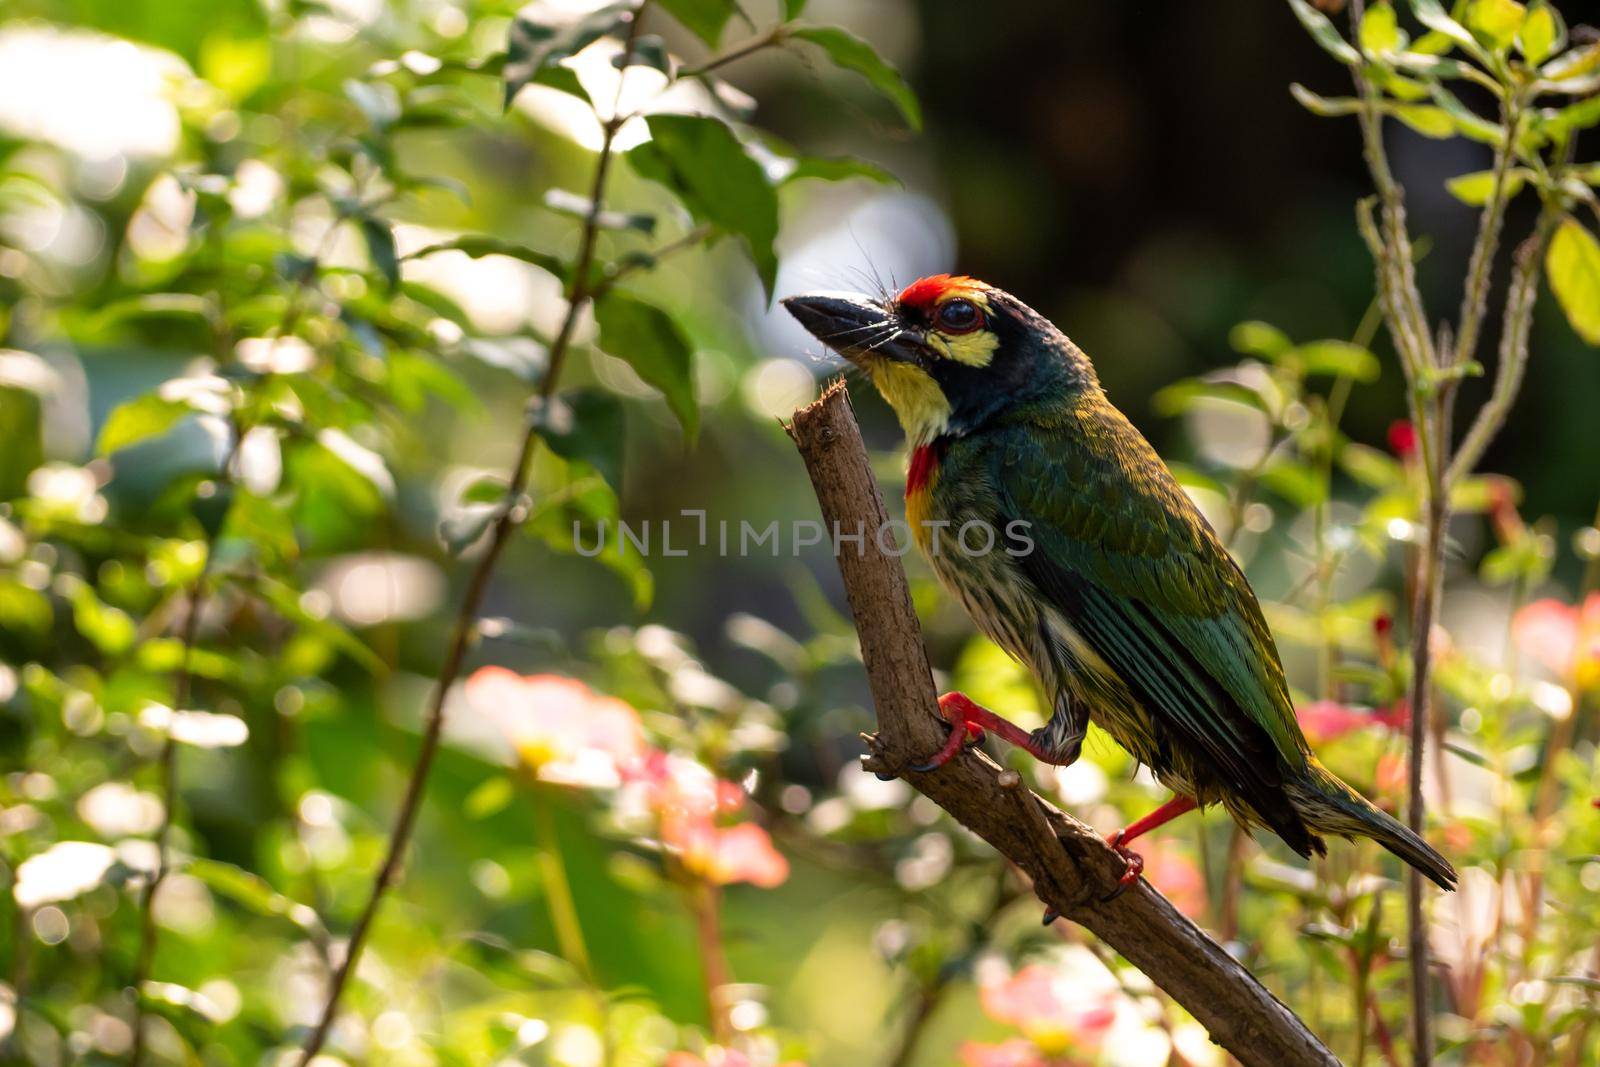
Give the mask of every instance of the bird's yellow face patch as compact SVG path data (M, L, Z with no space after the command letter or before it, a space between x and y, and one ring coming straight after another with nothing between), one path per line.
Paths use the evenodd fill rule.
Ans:
M879 358L868 361L867 368L875 386L895 413L912 445L926 444L943 432L948 423L951 407L940 387L926 371L912 364Z

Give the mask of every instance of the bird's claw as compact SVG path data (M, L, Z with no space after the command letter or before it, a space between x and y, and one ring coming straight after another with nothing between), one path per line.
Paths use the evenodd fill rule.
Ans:
M986 735L984 729L961 718L950 723L951 728L945 745L925 762L911 766L910 770L920 773L926 773L934 770L949 762L966 745L981 744ZM945 710L943 701L941 697L941 710Z
M1123 844L1125 830L1119 829L1107 836L1105 843L1124 860L1126 867L1115 888L1102 899L1102 903L1110 902L1123 894L1128 888L1139 880L1144 868L1143 857Z

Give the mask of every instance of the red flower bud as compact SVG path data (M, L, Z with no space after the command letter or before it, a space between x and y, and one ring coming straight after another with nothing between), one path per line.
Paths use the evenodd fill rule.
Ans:
M1395 420L1390 426L1387 433L1387 441L1392 452L1402 459L1409 459L1415 455L1418 447L1418 436L1415 428L1410 420Z

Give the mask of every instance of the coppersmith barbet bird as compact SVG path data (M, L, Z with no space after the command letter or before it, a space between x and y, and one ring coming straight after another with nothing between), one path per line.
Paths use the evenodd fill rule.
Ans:
M912 451L904 499L914 540L945 588L957 596L982 632L1032 671L1052 705L1048 724L1030 733L956 692L940 697L940 709L952 726L949 743L915 771L933 770L988 730L1053 765L1075 761L1092 719L1176 794L1170 802L1108 838L1129 863L1124 885L1136 880L1143 863L1126 843L1188 810L1220 803L1243 827L1268 827L1304 858L1325 851L1321 834L1372 838L1447 890L1454 887L1456 872L1428 843L1354 791L1318 761L1299 727L1275 642L1244 574L1146 439L1109 401L1087 356L1050 322L1007 292L966 277L935 275L880 300L854 294L820 293L787 298L783 304L813 336L865 371L904 427ZM974 521L994 532L998 543L954 534Z

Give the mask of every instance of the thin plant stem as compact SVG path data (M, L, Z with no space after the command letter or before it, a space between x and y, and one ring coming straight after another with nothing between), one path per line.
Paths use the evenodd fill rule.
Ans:
M555 822L553 798L536 786L537 795L532 805L536 837L539 847L538 866L545 891L550 917L562 955L580 971L585 980L593 984L594 974L566 869Z
M171 869L170 839L179 798L178 747L170 722L158 758L163 810L156 836L156 866L141 895L138 949L129 987L134 1003L133 1030L127 1064L131 1067L140 1067L146 1057L146 1013L143 989L151 973L159 942L159 925L155 914L156 898ZM179 668L174 683L174 716L190 704L193 685L193 655L199 620L207 603L207 586L211 575L216 537L211 527L203 539L204 553L200 568L184 594L186 605L179 635L182 650ZM231 440L212 488L218 488L229 483L243 437L243 428L230 421Z
M688 906L694 921L697 944L701 961L708 1021L713 1041L724 1045L730 1040L732 1031L724 1000L726 988L732 984L732 974L726 956L721 933L721 893L719 887L696 878L686 885L685 890Z
M1459 367L1474 358L1478 337L1487 310L1491 268L1499 243L1507 202L1506 187L1515 151L1513 131L1518 127L1519 103L1513 98L1502 105L1502 128L1505 133L1496 147L1492 171L1491 191L1483 206L1476 237L1470 257L1459 320L1454 358Z
M679 78L690 78L699 77L781 42L786 36L785 26L779 25L768 32L751 39L697 65L686 67L679 71Z
M898 1038L885 1063L887 1067L909 1067L915 1055L924 1031L944 998L957 971L950 967L941 967L930 981L919 983L914 1001ZM1010 865L1003 861L998 864L992 892L987 907L970 923L968 941L955 958L968 956L987 942L995 924L1008 908L1020 897Z
M606 294L617 284L631 274L656 266L663 259L694 246L707 239L714 232L710 224L702 224L636 258L625 259L611 268L605 276L589 288L589 299L598 299Z
M352 928L344 956L332 977L319 1020L302 1045L299 1067L305 1067L323 1047L380 906L397 877L410 840L442 734L446 697L462 670L477 629L477 617L498 560L527 510L521 500L528 483L539 437L535 406L530 405L522 440L500 511L488 534L487 546L472 572L453 624L445 656L431 694L420 744L391 832L385 854L360 914ZM568 295L568 309L549 351L549 362L538 393L539 401L552 397L580 314L590 298L589 282L599 227L598 222L620 117L615 101L612 117L605 122L591 190L591 210L585 222ZM618 102L648 0L643 0L631 17L623 47L623 78L618 80Z

